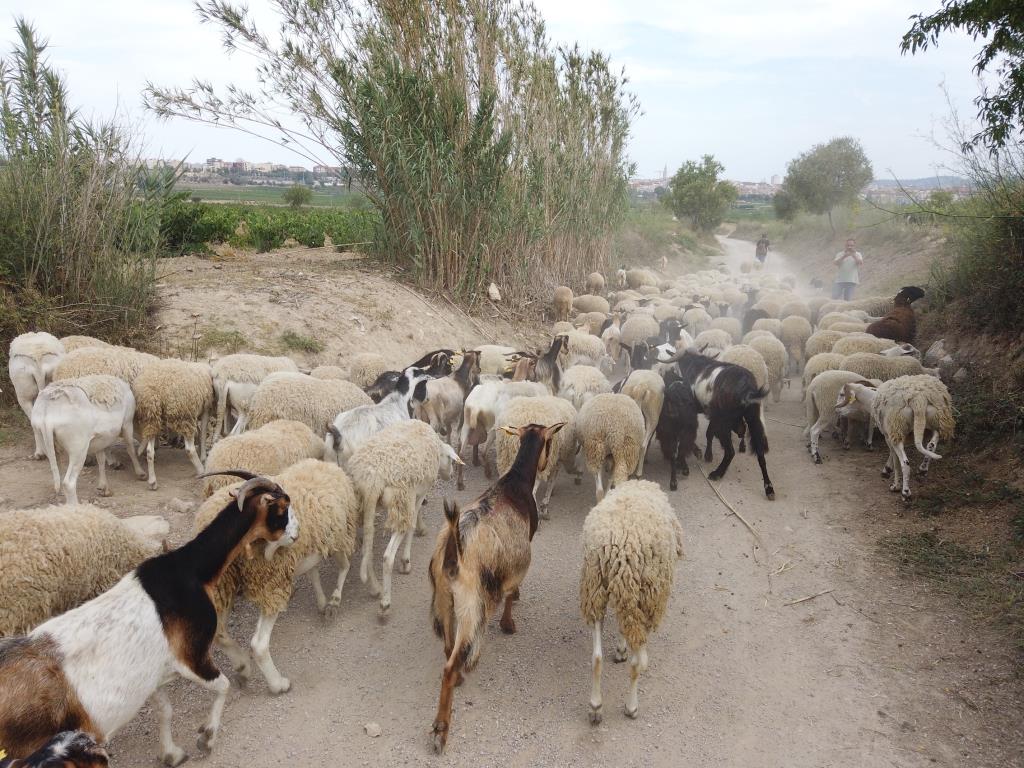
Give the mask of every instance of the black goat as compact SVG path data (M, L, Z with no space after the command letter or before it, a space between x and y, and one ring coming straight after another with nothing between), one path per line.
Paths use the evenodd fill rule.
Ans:
M371 398L373 402L378 403L389 394L395 391L399 380L405 370L412 368L420 369L421 373L437 378L449 375L452 370L452 361L456 354L456 350L446 349L439 349L427 353L401 371L388 370L380 374L375 381L364 390Z
M690 351L685 351L670 360L676 364L680 379L688 385L700 409L708 418L709 450L711 437L717 437L724 450L723 460L708 477L713 480L722 479L736 453L732 443L732 432L743 426L749 431L751 448L757 457L767 498L774 499L774 490L767 471L765 456L769 448L761 411L761 400L768 395L768 388L759 388L752 373L740 366L720 362Z
M665 375L666 385L663 403L655 433L664 456L671 468L670 490L677 490L677 471L681 471L684 476L689 476L689 469L686 462L686 455L691 452L699 456L695 446L698 423L698 414L700 409L690 386L671 370Z
M749 309L744 315L742 323L742 331L744 335L751 331L756 320L761 319L770 318L769 314L766 310L760 309Z

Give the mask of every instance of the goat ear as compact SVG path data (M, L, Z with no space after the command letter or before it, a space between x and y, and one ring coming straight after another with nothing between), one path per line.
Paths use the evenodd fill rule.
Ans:
M500 427L506 433L513 436L519 437L521 433L521 427L514 427L507 425Z
M454 524L457 522L459 515L459 510L457 502L447 498L445 498L443 502L443 508L446 519L450 524Z
M549 439L557 433L565 426L567 422L559 422L561 423L556 423L549 426L544 429L544 438Z

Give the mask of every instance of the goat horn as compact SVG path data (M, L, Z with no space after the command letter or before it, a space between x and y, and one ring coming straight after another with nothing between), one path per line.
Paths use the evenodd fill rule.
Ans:
M244 510L244 504L248 497L256 490L265 490L273 492L283 492L282 488L275 482L265 477L243 470L234 469L207 473L197 476L201 478L219 475L226 475L239 477L245 481L236 493L237 504L240 511Z
M246 470L236 469L228 469L230 470L213 471L201 474L196 477L201 478L206 478L221 475L234 476L246 480L250 480L259 477L255 474Z

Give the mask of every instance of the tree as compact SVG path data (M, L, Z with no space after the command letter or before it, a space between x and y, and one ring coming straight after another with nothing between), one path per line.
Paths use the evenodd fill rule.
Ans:
M994 90L984 87L974 102L978 109L978 118L984 127L964 142L964 148L981 145L993 150L1003 147L1016 134L1024 134L1024 21L1024 5L1016 0L944 0L942 9L929 15L919 14L912 16L913 26L902 38L901 51L912 55L936 46L942 33L964 31L974 39L987 40L975 58L974 72L980 79L994 63L996 84Z
M312 191L306 186L301 184L295 184L284 191L283 196L284 201L293 208L299 208L304 205L308 205L312 201L313 195Z
M704 155L700 164L688 160L676 173L669 182L669 189L662 199L679 219L688 219L693 229L702 232L712 232L722 221L726 212L739 195L736 187L729 182L718 179L725 167L711 155Z
M776 217L785 221L792 221L798 211L798 206L793 196L783 188L773 196L772 201L773 206Z
M832 220L832 210L839 204L853 202L861 191L873 179L873 169L859 142L852 137L840 137L823 144L816 145L790 162L783 184L783 192L790 197L797 208L818 214L827 214L834 236L835 230Z

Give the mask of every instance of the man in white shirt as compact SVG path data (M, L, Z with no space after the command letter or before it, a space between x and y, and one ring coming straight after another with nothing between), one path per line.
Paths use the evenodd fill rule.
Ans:
M855 249L855 241L852 237L846 240L845 249L834 257L834 263L838 268L832 292L832 299L852 300L856 286L859 284L859 268L863 263L863 255Z

